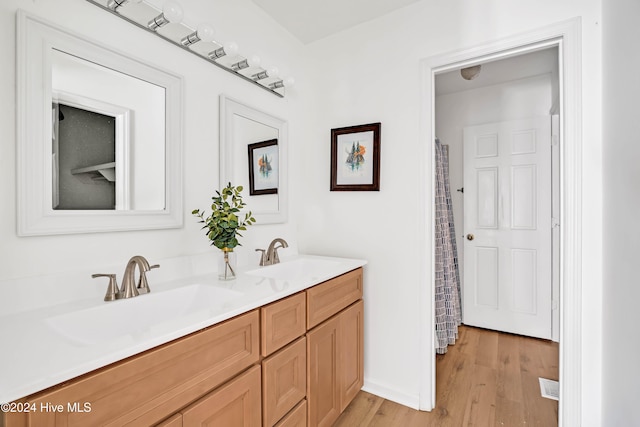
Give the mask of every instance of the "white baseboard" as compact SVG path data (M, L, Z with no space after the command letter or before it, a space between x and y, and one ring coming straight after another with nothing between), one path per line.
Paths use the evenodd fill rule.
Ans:
M419 394L412 395L383 384L373 381L365 379L362 390L375 395L402 405L418 410L419 408Z

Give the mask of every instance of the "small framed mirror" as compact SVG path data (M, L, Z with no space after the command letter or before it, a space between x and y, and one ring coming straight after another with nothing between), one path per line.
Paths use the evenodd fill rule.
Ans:
M232 181L233 185L241 185L246 189L243 198L259 224L283 223L287 221L288 213L288 186L287 169L288 147L288 126L285 120L232 99L224 95L220 95L220 186Z
M24 12L18 10L18 95L17 99L18 113L18 234L22 236L168 228L181 227L183 223L181 139L182 77L147 64Z

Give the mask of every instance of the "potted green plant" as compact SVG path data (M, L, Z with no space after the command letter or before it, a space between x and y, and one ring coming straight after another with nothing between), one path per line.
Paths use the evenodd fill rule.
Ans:
M233 251L236 246L241 246L237 238L242 236L239 231L245 231L246 227L255 223L255 219L250 211L244 214L244 219L240 220L241 211L246 205L242 199L242 186L236 187L230 183L220 191L216 191L216 196L212 196L211 214L205 218L205 212L198 209L192 211L193 215L200 218L200 222L204 224L202 228L206 230L206 235L212 245L222 250L219 266L219 278L223 280L234 279L236 275L235 270L236 259Z

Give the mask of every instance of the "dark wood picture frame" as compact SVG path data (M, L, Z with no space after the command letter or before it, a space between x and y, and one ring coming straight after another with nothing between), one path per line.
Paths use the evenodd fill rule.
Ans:
M361 125L331 129L331 176L330 191L380 191L380 142L381 122ZM349 177L345 175L355 171L357 173ZM363 141L357 140L360 136L366 137Z
M248 149L249 175L249 179L250 195L278 194L278 179L276 178L276 183L274 187L256 189L258 179L256 178L256 174L261 172L259 169L255 167L256 163L255 154L257 150L272 146L278 146L278 139L273 139L265 141L249 144L247 145ZM279 174L279 160L276 164L275 170L272 173L278 178ZM279 152L277 154L279 157Z

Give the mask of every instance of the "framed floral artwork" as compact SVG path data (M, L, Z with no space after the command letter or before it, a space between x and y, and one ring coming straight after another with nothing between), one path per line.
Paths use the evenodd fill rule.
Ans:
M368 124L332 129L331 134L331 176L330 191L379 191L380 183L380 135L381 123Z
M278 139L273 139L248 145L249 173L250 195L278 194L279 160Z

